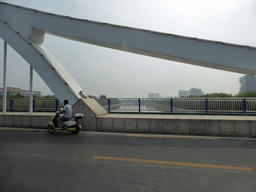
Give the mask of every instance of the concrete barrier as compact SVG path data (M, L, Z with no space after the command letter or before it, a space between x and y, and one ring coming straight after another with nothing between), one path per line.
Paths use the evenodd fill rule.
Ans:
M48 124L52 118L54 114L55 113L36 113L30 114L28 113L10 112L5 114L1 113L0 114L0 126L3 127L14 127L33 128L46 128Z
M151 133L174 134L199 135L222 136L254 137L256 136L256 117L252 116L223 116L201 115L203 116L195 115L155 115L121 114L109 114L97 118L97 124L96 131L128 132L141 133Z
M99 116L95 116L89 113L81 122L83 127L82 131L99 131L112 132L147 133L174 134L199 135L218 136L250 137L256 137L256 117L252 116L223 116L201 115L203 116L195 115L155 115L143 114L145 115L137 114L108 114ZM40 128L44 129L55 113L35 113L31 114L27 113L5 113L7 114L0 113L0 127L12 127L35 128Z

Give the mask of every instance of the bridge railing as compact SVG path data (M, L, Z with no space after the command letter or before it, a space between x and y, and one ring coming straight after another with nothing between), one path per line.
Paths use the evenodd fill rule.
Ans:
M188 98L184 99L180 98L168 99L163 98L151 99L146 98L142 99L138 98L130 99L117 98L113 99L111 97L108 101L108 106L105 105L105 109L109 112L142 112L171 113L203 113L207 114L216 113L235 113L233 114L240 113L256 113L256 98L196 98Z
M143 98L110 98L105 100L96 99L103 108L109 112L123 112L162 113L192 113L219 114L223 113L244 114L251 114L256 113L256 98L206 98L187 98L183 99L177 98L169 99L161 98L157 99ZM47 99L35 98L33 101L33 112L52 112L60 110L61 107L63 107L62 103L55 99ZM20 112L29 112L29 98L16 98L14 99L7 99L7 111ZM0 109L2 112L2 100L0 100Z
M33 111L36 112L54 112L59 110L64 106L56 99L48 99L34 98L33 101ZM29 99L27 98L14 98L10 99L7 99L7 111L10 112L28 112L29 110ZM2 112L2 99L0 102L0 109Z

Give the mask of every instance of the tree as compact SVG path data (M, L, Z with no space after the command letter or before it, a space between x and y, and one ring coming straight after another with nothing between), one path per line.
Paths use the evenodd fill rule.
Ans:
M232 94L220 93L208 93L210 94L206 94L200 97L232 97Z
M17 95L7 95L7 98L28 98L24 96L19 94L15 94Z
M92 98L96 99L96 96L92 95L88 95L89 98Z
M47 95L40 98L58 98L53 95Z
M247 92L237 94L237 95L234 96L238 97L256 97L256 91L245 91Z
M107 96L105 95L100 95L100 99L105 100L103 99L107 99Z

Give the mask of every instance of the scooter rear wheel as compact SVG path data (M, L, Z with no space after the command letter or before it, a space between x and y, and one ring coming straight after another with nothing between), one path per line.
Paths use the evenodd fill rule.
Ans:
M72 134L78 134L80 130L81 129L77 126L73 127L75 128L75 131L71 131Z
M55 130L52 125L49 124L47 127L47 131L50 133L54 133L55 131Z

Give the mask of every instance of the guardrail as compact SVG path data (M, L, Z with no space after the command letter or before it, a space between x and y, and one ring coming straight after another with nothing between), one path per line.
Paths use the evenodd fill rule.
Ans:
M33 99L33 111L36 112L52 112L60 110L61 106L62 107L64 106L57 100L59 99L46 99L37 98ZM29 99L27 98L15 98L11 99L7 99L7 111L10 112L28 112L29 110ZM0 102L0 108L2 111L2 99Z
M208 99L200 98L189 98L181 99L177 98L169 99L161 98L157 99L141 98L111 98L103 100L96 99L99 103L106 111L111 112L120 112L157 113L199 113L212 114L216 113L220 114L222 113L247 114L251 114L256 112L256 98L206 98ZM56 99L47 99L35 98L33 101L33 112L52 112L60 110L63 105ZM16 98L14 99L7 99L7 111L19 112L24 112L29 111L29 98ZM0 100L0 110L2 110L2 100Z
M256 98L206 98L208 99L203 98L175 99L166 99L162 98L158 99L147 99L149 98L141 99L121 99L117 98L113 99L109 98L108 101L108 106L104 108L109 112L143 112L172 113L203 113L207 114L214 113L244 113L242 114L249 113L256 113Z

